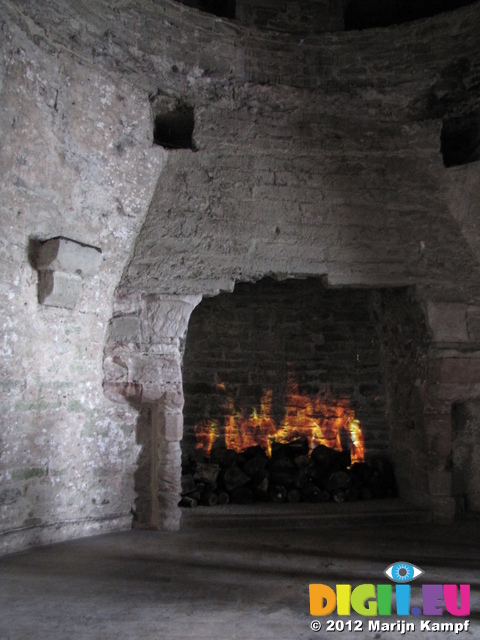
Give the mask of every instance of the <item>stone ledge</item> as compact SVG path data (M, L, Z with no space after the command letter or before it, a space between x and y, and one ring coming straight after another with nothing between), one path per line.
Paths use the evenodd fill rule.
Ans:
M41 271L39 275L38 290L38 297L39 303L45 306L60 307L60 308L73 309L80 300L82 293L82 281L79 276L61 272L45 271Z
M36 263L36 267L38 271L60 271L67 274L76 275L82 277L93 275L97 273L102 261L102 254L101 249L65 238L61 237L55 237L44 242L39 246Z
M98 248L62 237L57 237L38 244L33 260L35 268L39 271L38 294L39 303L45 306L73 309L80 300L82 293L82 279L87 276L91 276L97 273L102 261L102 251Z

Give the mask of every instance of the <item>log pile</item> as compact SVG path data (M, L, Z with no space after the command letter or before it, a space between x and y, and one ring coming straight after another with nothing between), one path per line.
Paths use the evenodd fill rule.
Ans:
M196 460L190 457L184 466L182 480L182 495L179 505L185 507L194 507L198 505L212 506L225 503L249 504L255 501L284 503L307 502L314 503L332 500L338 502L391 497L395 496L395 482L391 463L385 457L374 457L369 462L351 464L349 451L340 452L322 445L315 447L309 457L308 440L300 439L287 444L273 443L271 457L259 446L251 447L240 453L223 448L214 449L209 460Z

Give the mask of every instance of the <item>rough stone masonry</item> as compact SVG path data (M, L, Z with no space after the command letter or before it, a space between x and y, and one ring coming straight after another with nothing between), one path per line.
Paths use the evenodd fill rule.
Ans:
M480 199L479 162L445 167L439 141L445 123L478 116L480 108L479 2L433 18L386 29L342 32L335 9L331 33L281 32L204 13L171 0L104 0L54 1L0 0L1 264L2 377L0 448L0 547L4 552L33 544L131 526L138 458L148 453L151 464L143 526L177 528L183 400L181 349L190 314L202 298L269 275L283 278L322 277L329 286L368 287L411 287L433 334L425 376L417 384L424 414L423 432L412 435L436 452L434 467L426 471L424 493L409 497L442 517L451 517L455 508L448 462L451 452L451 404L478 400L480 393L480 315L478 203ZM58 237L102 252L96 273L76 281L76 296L65 305L49 306L39 293L39 278L55 278L56 269L38 269L35 248ZM191 148L173 149L154 143L154 118L186 107L194 114Z

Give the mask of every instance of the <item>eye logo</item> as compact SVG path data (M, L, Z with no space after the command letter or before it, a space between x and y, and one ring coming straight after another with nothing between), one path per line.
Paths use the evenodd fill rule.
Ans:
M361 584L354 587L350 584L337 584L336 589L324 584L310 584L310 615L315 616L328 616L336 609L337 616L352 616L352 611L361 616L392 616L392 610L395 606L397 616L441 616L445 613L458 617L470 616L470 584L419 584L416 590L421 593L421 607L411 605L412 581L425 573L422 569L408 562L397 561L386 568L384 574L396 584ZM403 618L395 623L369 621L369 631L399 631L402 635L409 631L415 631L415 623L405 622ZM455 634L462 630L467 630L471 621L467 620L463 623L433 623L430 628L430 619L421 622L421 631L427 630L438 631L455 630ZM318 631L322 626L318 621L313 621L320 626L311 629ZM349 629L344 624L341 628Z
M391 580L398 583L407 583L417 578L424 573L424 571L412 564L405 562L395 562L384 571L385 575Z

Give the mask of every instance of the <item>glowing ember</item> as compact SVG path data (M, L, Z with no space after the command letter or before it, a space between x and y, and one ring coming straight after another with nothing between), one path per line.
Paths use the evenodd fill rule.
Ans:
M289 373L285 398L285 416L278 426L272 416L272 403L273 391L269 389L264 391L260 403L259 411L253 409L247 414L242 410L236 410L233 392L227 390L225 384L218 385L218 390L226 394L224 406L225 415L224 422L225 447L240 452L251 446L261 445L270 457L272 442L287 443L298 438L307 438L310 450L321 444L340 451L346 449L350 450L352 463L364 461L364 447L363 436L359 421L355 417L355 411L351 409L347 400L334 400L317 396L313 397L299 393L298 384ZM221 430L218 420L203 420L195 426L197 443L196 448L203 450L206 456L210 456L211 449Z

